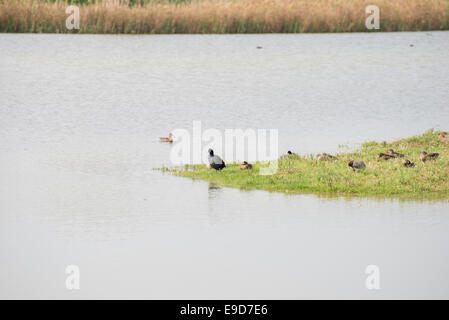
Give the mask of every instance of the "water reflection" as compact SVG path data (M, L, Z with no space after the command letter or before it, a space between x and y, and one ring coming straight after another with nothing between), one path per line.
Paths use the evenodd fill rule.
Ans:
M213 199L217 197L217 195L221 192L222 188L220 185L210 182L209 181L208 188L208 193L209 199Z
M319 198L325 199L329 199L340 198L349 200L360 199L367 199L378 202L392 202L399 201L404 202L427 203L449 203L449 197L439 194L434 195L436 196L428 195L420 197L406 195L367 195L345 194L321 193L314 194ZM290 194L289 196L295 196Z

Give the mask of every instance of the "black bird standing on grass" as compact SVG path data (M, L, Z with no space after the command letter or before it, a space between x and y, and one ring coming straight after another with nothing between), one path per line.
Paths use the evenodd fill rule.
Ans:
M210 167L216 170L221 170L226 167L225 163L224 162L219 156L215 155L214 156L214 151L211 149L208 150L209 154L208 158L210 166Z

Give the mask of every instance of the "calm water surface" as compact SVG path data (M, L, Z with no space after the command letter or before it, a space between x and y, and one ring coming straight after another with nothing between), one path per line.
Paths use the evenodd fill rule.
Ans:
M449 201L400 201L393 199L377 199L288 195L258 191L243 191L213 186L208 183L170 176L151 169L169 164L170 146L156 140L174 128L191 129L193 120L201 120L204 128L279 128L280 153L290 149L301 153L338 152L340 143L350 148L367 140L390 140L420 133L429 128L449 129L449 32L287 35L237 35L133 36L1 34L0 43L0 298L267 298L449 298ZM70 291L65 288L65 266L77 264L81 271L81 290ZM372 264L380 266L380 290L365 289L365 266Z

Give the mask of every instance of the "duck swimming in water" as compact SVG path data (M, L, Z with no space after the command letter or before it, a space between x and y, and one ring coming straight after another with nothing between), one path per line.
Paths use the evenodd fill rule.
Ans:
M240 169L243 170L251 170L253 168L252 164L247 163L249 162L244 161L240 166Z
M357 171L364 170L366 167L365 163L362 161L355 160L351 160L348 164L348 166L352 168L354 172Z
M174 137L172 133L170 133L169 132L168 137L160 137L159 140L161 142L165 142L172 143L173 141L173 137Z
M439 157L439 153L432 153L428 154L427 152L422 152L419 157L419 159L423 162L425 162L429 160L435 160Z
M225 163L224 162L219 156L215 155L214 156L214 151L211 149L208 150L209 154L208 158L210 167L218 171L219 170L221 170L226 167Z

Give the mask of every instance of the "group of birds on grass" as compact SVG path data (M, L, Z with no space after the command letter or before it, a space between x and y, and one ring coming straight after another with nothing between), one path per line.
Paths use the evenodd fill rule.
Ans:
M402 163L404 167L414 167L415 163L405 158L404 154L396 152L392 149L388 149L385 153L380 153L377 157L378 162L382 160L388 161L387 160L403 158ZM424 151L420 154L419 158L422 162L426 162L430 160L435 160L439 157L439 153L428 153ZM366 165L363 161L353 160L347 164L355 171L364 170L366 167Z
M209 148L209 158L208 156L209 163L206 167L217 170L221 170L226 167L225 163L219 156L215 155L213 150ZM393 159L404 158L404 155L394 151L393 149L389 149L384 153L380 153L377 157L377 161L384 160L388 160ZM348 164L354 171L358 171L366 169L366 165L363 161L359 160L351 160ZM422 152L418 158L423 162L431 160L435 160L439 157L439 153L432 153ZM318 155L317 159L323 161L339 159L337 157L326 153L321 153L323 154ZM253 168L252 164L245 161L240 165L240 170L248 170ZM403 159L402 163L404 167L413 167L416 165L408 159ZM296 154L288 150L287 156L295 155Z
M226 167L225 163L222 158L214 154L213 149L208 149L208 161L209 163L205 166L209 169L221 170ZM384 153L380 153L377 157L377 161L405 158L405 155L397 152L390 148ZM366 169L366 164L360 160L351 160L348 164L354 172ZM435 160L439 157L439 153L429 153L422 151L419 157L419 161L426 162L431 160ZM318 155L317 159L323 161L339 159L337 157L326 153L323 153ZM167 137L160 137L158 141L173 143L173 136L171 132ZM240 166L240 170L249 170L253 169L253 165L245 161ZM440 141L449 142L449 134L446 132L442 132L439 137ZM415 167L414 163L408 159L403 159L402 163L404 167ZM292 156L296 154L289 150L285 156Z
M377 157L378 161L383 160L387 160L394 159L402 158L406 157L402 154L397 152L390 148L384 153L380 153ZM348 166L354 171L360 171L366 169L366 165L363 161L359 160L350 160ZM423 162L431 160L435 160L439 157L439 153L432 153L422 152L418 158ZM339 159L337 157L326 153L322 153L317 156L317 159L322 161L333 160ZM416 165L408 159L403 159L402 163L404 167L413 167ZM289 150L286 156L297 155Z
M222 158L214 154L214 153L213 149L209 149L208 152L209 152L208 161L209 163L205 166L209 169L221 170L226 167L225 163ZM252 164L248 163L247 161L243 161L243 162L240 166L241 171L242 170L249 170L253 169L253 168Z
M383 160L387 161L392 159L396 159L403 158L402 163L404 167L414 167L416 163L414 163L408 159L405 159L405 155L397 152L392 149L388 149L385 153L381 153L377 156L377 160L379 161ZM347 165L355 171L363 170L366 168L366 164L362 161L356 160L351 160ZM420 154L419 158L422 162L426 162L430 160L435 160L439 157L439 153L428 153L424 151Z

